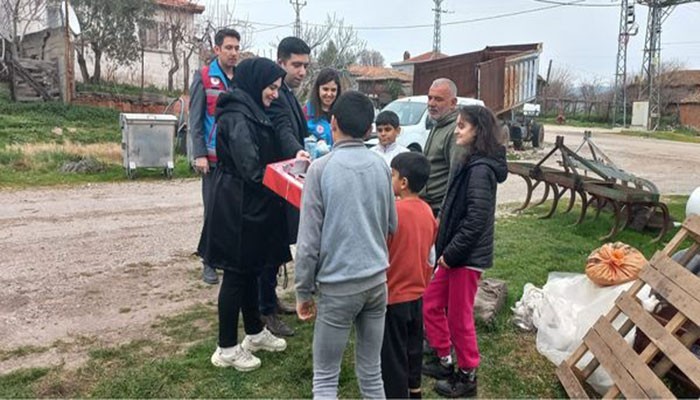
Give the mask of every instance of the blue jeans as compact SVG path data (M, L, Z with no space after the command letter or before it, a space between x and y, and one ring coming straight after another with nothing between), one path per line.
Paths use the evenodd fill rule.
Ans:
M318 399L336 399L342 356L347 344L352 326L354 325L356 334L355 351L355 370L362 397L373 399L384 399L385 395L381 372L381 352L384 330L387 296L387 285L383 283L358 294L339 296L324 294L321 287L317 308L317 316L314 328L313 345L313 398Z

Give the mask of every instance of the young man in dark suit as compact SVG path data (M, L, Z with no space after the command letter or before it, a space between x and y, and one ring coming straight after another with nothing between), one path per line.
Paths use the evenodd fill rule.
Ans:
M299 87L306 76L310 61L310 48L304 41L296 37L285 37L278 46L277 62L287 73L282 86L279 91L279 98L273 102L266 112L277 132L281 135L290 134L297 139L302 146L307 135L307 124L301 107L293 91ZM260 305L261 316L268 328L273 334L281 336L290 336L294 335L294 330L278 318L278 313L292 314L296 312L294 307L281 303L276 294L277 276L280 265L270 265L265 267L259 279ZM299 218L299 211L289 204L287 208L289 239L289 244L295 244Z

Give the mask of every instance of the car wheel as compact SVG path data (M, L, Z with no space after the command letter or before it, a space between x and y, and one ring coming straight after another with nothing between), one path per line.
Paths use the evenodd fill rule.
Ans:
M534 148L538 148L542 145L544 133L544 130L542 125L535 123L534 122L531 128L531 139L533 147Z

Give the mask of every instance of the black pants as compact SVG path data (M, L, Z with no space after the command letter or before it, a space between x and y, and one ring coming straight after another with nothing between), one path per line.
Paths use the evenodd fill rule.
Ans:
M210 194L213 189L213 176L216 166L211 164L210 165L210 171L206 174L202 175L202 195L204 214L204 219L206 219L210 195ZM206 266L204 262L202 263Z
M278 299L276 294L277 276L280 266L278 265L265 265L258 279L259 287L259 303L260 313L267 316L276 313Z
M385 320L384 338L381 355L382 375L386 398L409 398L409 389L419 389L421 384L422 349L423 333L422 299L412 301L388 305Z
M219 346L223 348L236 346L238 342L238 327L239 313L242 312L243 316L245 333L251 335L256 334L261 332L264 326L261 321L258 306L258 277L254 274L240 274L226 270L225 269L219 294L218 303L219 325Z

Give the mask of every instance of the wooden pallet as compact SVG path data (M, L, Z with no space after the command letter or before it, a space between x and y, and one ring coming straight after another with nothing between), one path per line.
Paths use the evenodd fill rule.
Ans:
M675 398L661 379L674 365L688 377L696 386L700 387L700 360L688 349L700 336L700 279L683 267L696 255L700 253L700 215L688 217L677 235L649 261L632 287L617 298L612 309L598 320L585 336L583 342L575 352L557 368L556 373L570 398L589 398L589 393L595 393L585 382L598 367L604 368L615 384L602 398L613 398L621 396L628 398ZM642 307L636 295L646 284L680 311L664 326ZM650 338L650 344L639 354L623 339L635 326ZM670 258L687 238L694 243L678 263ZM592 353L593 359L581 370L577 365L587 352ZM613 323L621 314L627 319L618 329L614 328ZM680 337L677 333L687 321L692 328ZM648 364L661 352L665 357L652 367Z

